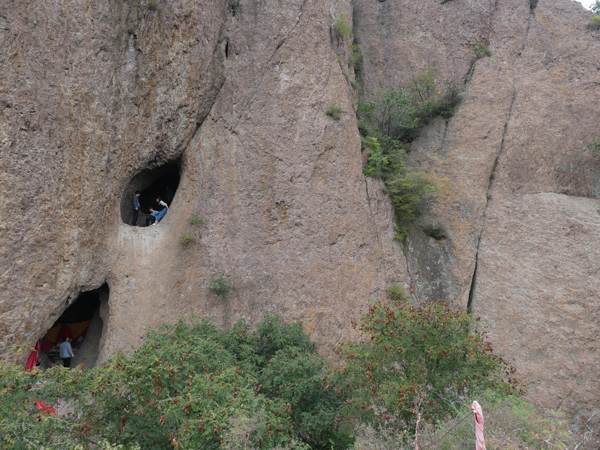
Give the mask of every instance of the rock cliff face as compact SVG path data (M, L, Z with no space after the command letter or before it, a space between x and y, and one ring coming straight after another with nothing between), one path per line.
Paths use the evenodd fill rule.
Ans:
M264 0L137 2L114 0L104 2L59 0L50 4L33 1L0 5L0 180L3 215L0 221L0 351L38 339L79 293L108 284L111 294L100 310L103 327L98 362L116 349L135 344L147 329L189 314L213 317L224 327L243 317L255 324L267 310L302 322L325 354L343 337L350 337L350 319L358 317L369 299L380 299L391 282L412 284L414 302L432 297L455 299L484 318L495 346L518 367L532 394L548 406L561 407L583 420L599 408L597 321L600 308L600 160L580 151L600 132L600 39L585 27L592 14L568 0L541 0L533 11L527 0L381 1ZM413 157L430 170L441 188L441 197L421 222L444 225L449 238L435 242L415 227L404 245L394 240L393 211L379 181L363 177L361 147L354 109L358 97L343 74L350 39L335 35L330 24L342 13L354 20L354 37L366 56L357 74L365 95L396 86L426 66L465 86L462 102L451 121L435 120L413 145ZM158 227L133 228L121 219L121 198L135 176L171 163L179 164L181 180L169 212ZM230 299L219 299L208 290L210 280L225 271L235 286ZM493 56L471 63L475 42L489 45ZM324 112L334 102L344 109L339 121ZM189 224L192 214L205 217L205 227ZM176 241L184 233L194 236L186 247Z
M599 272L600 266L600 159L582 151L600 130L600 35L585 28L592 15L575 2L541 0L533 11L524 0L502 1L452 1L440 6L439 2L357 2L355 13L356 32L365 56L362 77L370 93L393 86L423 67L434 67L450 80L466 80L464 98L455 116L447 123L441 120L432 124L412 147L417 159L432 170L441 188L441 199L423 222L445 226L449 238L438 243L415 229L407 241L410 276L420 300L428 297L457 299L483 317L497 350L514 361L533 396L549 406L562 408L585 420L600 408L597 377L598 357ZM493 56L478 60L472 69L468 63L475 56L471 45L477 42L489 45Z

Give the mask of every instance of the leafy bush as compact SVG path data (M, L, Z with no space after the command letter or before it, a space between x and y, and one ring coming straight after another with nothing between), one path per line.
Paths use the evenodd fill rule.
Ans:
M360 85L356 80L352 80L351 82L351 86L356 90L359 91L360 89Z
M595 14L600 15L600 0L596 0L594 4L590 6L592 7L590 8Z
M341 119L341 114L343 111L340 105L336 104L337 103L332 103L328 108L326 111L326 114L337 120Z
M372 304L360 324L360 329L367 340L363 342L344 341L336 347L336 352L346 363L343 373L346 382L354 395L350 408L361 412L363 419L370 423L382 423L386 414L388 422L395 420L402 428L414 429L417 414L421 414L423 422L435 423L456 415L455 405L465 393L470 395L487 391L517 393L517 382L511 377L514 370L499 357L493 354L492 346L485 338L474 318L465 311L456 310L441 302L431 302L415 306L411 305L405 295L402 299Z
M408 144L417 137L421 129L436 117L450 118L454 113L454 109L459 101L459 89L448 84L442 93L436 88L439 81L435 73L430 70L424 70L418 75L412 78L410 87L390 90L377 94L372 100L361 99L357 113L359 120L359 129L364 136L376 136L380 142L390 141L386 146L394 144L390 140Z
M216 294L218 298L230 298L230 292L233 288L233 284L229 283L227 277L223 271L218 277L210 280L209 286L210 290Z
M491 57L492 53L488 46L484 44L480 43L477 43L473 44L473 49L476 55L476 58L479 59L486 57Z
M338 15L333 24L334 29L340 38L349 38L352 32L352 28L347 22L348 16L340 11Z
M326 372L325 360L314 353L314 345L302 331L302 323L283 325L278 317L267 314L254 333L250 333L244 321L239 321L230 332L218 330L210 321L182 321L148 333L141 347L130 355L116 354L102 367L86 370L79 367L69 371L59 366L43 372L24 372L20 366L0 362L0 374L4 387L0 392L0 420L3 432L0 436L0 448L20 449L62 447L66 438L74 450L77 445L94 448L94 443L106 441L107 445L120 444L144 449L291 448L300 450L310 448L300 442L300 437L314 449L347 448L351 441L336 423L346 398L333 391ZM74 414L66 416L40 413L35 404L41 400L56 408L57 398L66 399Z
M600 16L596 16L592 18L592 20L588 23L588 27L596 30L600 28Z
M182 233L177 240L180 244L185 246L189 244L193 239L193 237L191 234L183 233Z
M359 130L363 137L363 146L371 152L363 171L365 175L381 177L394 204L399 221L405 224L413 220L420 214L425 200L435 198L435 187L426 173L410 164L408 156L410 144L418 135L421 129L435 117L451 118L459 101L460 90L455 86L447 84L442 92L437 88L441 81L433 70L424 70L411 79L410 86L391 90L380 93L370 100L360 99L357 112ZM395 238L402 239L408 232L405 226L398 224Z
M404 288L402 285L398 284L393 284L389 287L388 292L389 298L395 301L402 301L408 298Z
M190 218L190 224L193 225L202 226L206 223L203 217L199 217L198 215L195 215Z
M282 398L268 397L258 391L259 384L252 374L239 369L236 359L220 342L222 335L210 322L184 323L162 327L160 331L148 333L142 346L129 357L119 352L100 368L85 370L80 367L70 371L58 366L44 372L22 372L21 368L2 362L1 370L3 383L10 383L15 389L1 391L0 398L3 431L0 442L14 448L56 447L66 439L73 444L79 443L87 448L93 443L104 440L112 444L138 444L145 449L180 449L218 448L224 435L231 427L230 419L237 417L261 417L261 422L248 437L253 445L265 448L284 447L293 437L290 409ZM36 402L41 400L55 407L58 398L64 398L75 413L65 416L41 413L36 407Z
M538 0L530 0L530 9L532 10L536 8L538 3Z
M350 55L348 59L348 66L352 67L356 65L364 56L361 52L358 44L357 43L353 43L350 48Z
M366 176L377 177L381 177L383 173L383 169L388 167L388 161L387 157L383 155L380 145L375 137L366 137L363 141L363 145L369 152L367 163L363 168L363 174Z

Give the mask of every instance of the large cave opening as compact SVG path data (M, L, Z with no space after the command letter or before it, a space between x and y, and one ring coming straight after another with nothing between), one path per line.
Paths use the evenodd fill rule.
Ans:
M63 365L60 356L60 344L64 337L69 338L75 356L72 361L71 368L83 363L88 369L95 366L101 346L104 324L101 315L103 309L108 307L109 291L107 283L97 289L81 293L75 301L65 310L41 339L39 359L41 368L46 368L56 365Z
M170 207L179 186L180 178L180 161L178 160L159 167L144 170L132 179L128 184L124 191L120 206L121 216L124 223L131 225L144 227L150 224L149 220L152 208L155 211L160 211L165 208L161 206L160 201L164 202ZM134 224L134 211L132 208L136 192L140 193L138 200L140 205L139 209L138 216Z

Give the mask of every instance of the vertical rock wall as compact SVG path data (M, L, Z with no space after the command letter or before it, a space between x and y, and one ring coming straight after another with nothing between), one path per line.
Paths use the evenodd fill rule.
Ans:
M418 299L435 298L457 299L465 308L468 304L483 318L496 349L515 363L533 398L549 407L562 408L577 417L580 425L599 409L597 370L598 364L597 322L600 297L598 278L600 237L599 160L582 151L600 130L600 65L600 43L597 33L585 27L593 15L578 3L559 0L541 0L533 11L525 0L479 2L455 0L442 5L438 2L356 2L355 20L358 38L365 56L362 76L367 94L398 85L425 66L439 70L449 80L465 79L463 100L451 121L435 120L413 145L412 156L429 169L440 188L440 200L409 235L407 246L408 263ZM449 238L436 242L418 229L429 223L445 226ZM468 61L475 56L471 46L476 42L489 45L493 56L478 60L470 70Z
M104 4L65 1L43 5L38 2L2 10L2 124L2 155L3 217L0 318L2 349L38 339L79 292L108 283L111 297L102 309L103 331L99 362L111 351L137 343L147 328L188 315L213 316L226 327L242 316L254 324L266 310L282 314L287 320L300 319L325 353L348 331L351 317L358 317L369 298L381 298L390 282L406 282L405 263L399 245L393 241L392 209L378 182L363 177L360 144L352 102L354 97L331 47L338 45L343 56L349 41L331 35L331 22L343 11L351 18L350 2L290 1L280 2L222 1L137 3L114 1ZM121 221L119 204L127 183L139 173L181 158L181 182L168 214L158 227L134 228ZM235 285L230 299L219 299L209 291L209 281L224 271ZM345 110L339 122L324 113L333 102ZM188 221L193 214L204 216L207 226L194 228ZM176 242L181 233L191 233L195 239L186 247Z
M52 2L3 2L0 6L0 183L3 214L0 220L0 349L31 342L40 337L80 291L100 287L111 272L109 237L119 220L117 205L126 183L140 170L175 158L185 150L198 125L208 112L223 81L222 25L225 12L220 1L206 1L200 9L194 1L173 1L154 10L145 2L109 1L61 1Z

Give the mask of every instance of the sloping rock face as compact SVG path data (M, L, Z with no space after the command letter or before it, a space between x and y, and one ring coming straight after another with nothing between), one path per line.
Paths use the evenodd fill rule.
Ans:
M549 406L561 407L584 422L599 406L597 325L600 257L600 160L581 151L600 130L600 38L585 27L592 14L568 0L540 0L534 11L527 0L380 1L264 0L133 2L118 0L103 2L59 0L49 3L30 1L0 5L0 179L3 213L0 223L0 353L38 339L79 293L108 283L111 294L98 313L103 326L99 362L114 350L136 344L146 330L187 315L210 316L226 327L243 317L255 324L267 310L300 321L326 354L339 339L351 336L350 325L370 299L381 299L390 283L411 284L414 302L432 297L454 299L483 317L498 350L516 364L533 397ZM354 20L354 36L366 57L356 74L366 95L403 84L422 68L433 68L464 87L463 100L451 121L434 120L412 146L415 160L429 169L440 187L441 196L403 244L394 240L393 211L380 181L363 177L361 147L354 110L358 98L346 79L355 76L346 63L350 39L335 34L330 24L342 13ZM119 206L130 181L144 172L171 163L179 164L181 180L169 211L159 226L138 229L123 222ZM230 298L218 299L209 289L210 281L224 272L235 285ZM419 229L427 223L445 226L449 237L437 243ZM492 56L472 63L476 41L490 46ZM340 121L324 113L334 102L344 110ZM206 226L191 225L192 215L205 217ZM176 241L184 233L194 238L186 247Z
M582 151L600 130L600 42L598 33L585 28L592 15L577 3L557 0L540 0L533 11L528 1L454 1L442 5L438 2L357 2L355 12L356 33L365 57L361 76L368 94L399 85L426 66L442 72L446 79L466 85L462 102L451 121L435 120L413 145L413 155L419 163L429 167L441 190L440 199L420 224L443 225L449 238L437 243L415 227L406 244L410 275L417 299L436 298L456 299L464 306L470 305L486 324L497 350L513 361L529 387L530 395L547 406L563 409L577 417L580 426L600 408L599 385L595 372L599 364L597 319L600 294L598 282L600 230L600 159ZM493 56L469 64L476 41L490 46ZM588 423L598 428L596 416ZM401 31L393 32L398 23Z

